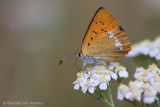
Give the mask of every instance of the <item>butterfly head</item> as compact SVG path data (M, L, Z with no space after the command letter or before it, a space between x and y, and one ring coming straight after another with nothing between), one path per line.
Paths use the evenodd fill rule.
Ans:
M83 62L83 69L85 65L95 63L96 61L94 57L90 56L84 56L83 57L82 52L78 52L77 55L77 57L83 61L82 64Z
M80 52L78 52L77 55L78 58L82 57L82 53Z
M77 55L78 58L84 61L84 60L88 59L82 55L82 52L78 52Z

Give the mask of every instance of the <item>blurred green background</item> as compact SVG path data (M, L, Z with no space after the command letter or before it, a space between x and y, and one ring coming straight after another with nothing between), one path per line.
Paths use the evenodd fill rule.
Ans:
M96 10L102 6L114 16L120 25L124 28L130 39L131 43L134 43L147 38L153 39L160 34L160 0L0 0L0 103L0 107L5 106L1 103L5 101L22 101L44 102L44 103L41 107L104 107L107 106L93 99L88 95L73 89L73 83L76 79L76 73L78 72L74 64L76 57L73 57L59 66L58 65L59 60L74 52L81 50L81 45L85 32ZM123 82L128 84L128 82L132 77L136 66L132 59L128 59L124 57L120 57L117 61L126 66L130 76L130 78L123 81ZM121 102L116 100L116 91L114 93L115 104L122 107L129 105L127 102ZM27 107L38 107L38 105L27 105ZM10 107L8 104L4 107ZM16 107L16 105L12 105L11 107ZM19 106L23 107L23 105Z

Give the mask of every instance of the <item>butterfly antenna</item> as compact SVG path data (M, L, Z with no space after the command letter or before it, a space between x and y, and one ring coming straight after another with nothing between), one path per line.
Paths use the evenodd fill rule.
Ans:
M71 54L70 55L63 59L59 61L58 65L61 65L64 61L70 57L75 54L78 54L80 52L76 52Z

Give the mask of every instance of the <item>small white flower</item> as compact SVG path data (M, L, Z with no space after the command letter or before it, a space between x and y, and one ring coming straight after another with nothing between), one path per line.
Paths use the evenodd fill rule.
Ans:
M111 75L112 78L116 80L117 80L118 77L116 73L112 72Z
M144 103L150 104L154 102L157 98L156 96L157 92L157 91L151 88L149 90L145 90L144 94L144 98L143 99Z
M131 94L131 97L129 99L132 101L136 100L137 101L141 101L141 92L137 90L135 92L134 90Z
M133 77L136 79L140 77L143 73L144 71L143 67L139 67L139 69L137 66L136 71L137 72L135 72Z
M122 77L127 78L128 76L128 72L126 71L119 71L119 76Z
M152 71L153 74L153 72L156 73L158 72L160 75L160 70L157 66L157 64L156 66L154 62L151 66L150 64L148 70Z
M89 87L89 93L93 94L95 89L93 88L95 87L91 87L90 89Z
M111 62L108 67L108 69L112 70L120 65L118 62Z
M157 93L160 93L160 83L157 83L153 84L153 89L159 92Z
M160 54L159 54L155 57L157 59L155 60L160 60Z
M79 84L75 84L74 89L77 90L79 89L80 85Z
M122 79L122 77L127 78L128 76L128 72L127 72L125 67L119 65L115 70L116 74L117 72Z
M85 93L86 93L87 90L89 90L89 93L92 93L90 94L94 93L94 89L95 89L93 81L88 80L83 84L82 84L81 88L82 86L82 92Z
M119 90L117 94L117 99L122 101L124 98L125 94L122 94Z
M144 103L150 104L154 102L155 100L155 98L153 97L144 97L143 100Z
M112 80L111 79L111 76L109 75L105 75L105 79L108 81Z
M105 73L108 79L109 82L111 80L111 76L114 80L115 79L117 75L112 71L109 69L110 70L106 69Z
M74 89L78 90L80 87L81 86L88 80L82 76L78 76L77 80L72 84L75 84Z
M106 90L107 88L107 84L105 83L100 83L99 88L102 90Z
M103 76L99 79L100 83L99 88L102 90L106 90L107 88L108 81L106 76Z
M122 82L118 88L118 92L117 99L119 100L123 100L125 96L125 95L129 90L129 88L125 85L123 85Z
M93 82L94 86L98 86L99 84L99 80L98 80L91 78L90 81Z

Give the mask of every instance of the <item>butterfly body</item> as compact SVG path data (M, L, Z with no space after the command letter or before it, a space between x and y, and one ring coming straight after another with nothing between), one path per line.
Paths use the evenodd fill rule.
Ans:
M78 58L84 61L83 62L82 65L83 63L83 69L86 65L90 64L95 63L97 62L93 56L88 56L84 57L80 51L77 55Z

